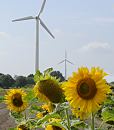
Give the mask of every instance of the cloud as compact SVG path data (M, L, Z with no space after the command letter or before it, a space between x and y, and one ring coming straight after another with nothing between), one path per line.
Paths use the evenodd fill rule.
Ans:
M106 42L93 42L88 44L84 46L82 46L79 50L79 52L101 52L99 53L104 52L108 52L112 50L110 44Z

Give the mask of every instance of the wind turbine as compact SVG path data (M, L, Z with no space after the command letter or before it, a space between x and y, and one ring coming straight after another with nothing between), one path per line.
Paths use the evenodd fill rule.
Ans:
M40 16L44 9L44 8L46 1L47 0L44 0L42 4L41 8L37 16L34 17L32 16L25 17L13 20L11 21L13 22L27 20L35 19L36 21L36 45L35 60L35 73L38 69L39 71L39 24L41 24L44 29L50 34L52 38L56 38L54 36L47 27L41 19Z
M68 60L67 59L67 53L65 49L65 59L58 63L59 64L63 63L64 61L65 65L65 81L67 77L67 63L69 63L73 65L75 65L73 63Z

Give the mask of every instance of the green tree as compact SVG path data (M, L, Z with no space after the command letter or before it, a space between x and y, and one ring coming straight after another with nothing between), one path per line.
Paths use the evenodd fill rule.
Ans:
M26 77L22 76L16 76L15 79L15 86L18 87L22 87L26 85L27 83Z
M60 82L64 81L65 79L60 71L53 71L49 74L52 76L57 78L55 79L60 79Z
M7 74L8 75L0 74L0 86L4 88L6 88L13 87L13 86L15 82L15 81L12 77L11 75Z

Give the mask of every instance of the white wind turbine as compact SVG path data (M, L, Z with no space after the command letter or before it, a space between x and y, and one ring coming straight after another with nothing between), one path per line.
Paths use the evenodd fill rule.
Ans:
M38 69L39 71L39 24L41 24L44 29L50 34L52 38L56 38L54 36L47 27L41 19L40 16L43 11L46 1L47 0L44 0L38 15L34 17L32 16L25 17L13 20L11 21L13 22L27 20L35 19L36 21L36 50L35 55L36 53L35 58L35 73Z
M58 63L59 64L63 63L64 61L65 65L65 81L67 77L67 63L69 63L73 65L75 65L67 59L67 52L65 50L65 59Z

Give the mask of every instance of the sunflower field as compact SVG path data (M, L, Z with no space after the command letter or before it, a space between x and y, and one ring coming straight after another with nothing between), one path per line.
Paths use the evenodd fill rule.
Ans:
M9 110L10 111L9 115L14 119L17 126L14 128L9 128L9 130L114 130L114 95L113 90L110 84L108 84L105 78L108 74L104 70L99 67L94 67L90 68L84 67L80 67L77 71L72 74L73 75L61 82L59 78L53 76L50 74L54 69L46 69L43 74L38 70L34 76L35 86L30 88L16 88L7 90L4 96L0 96L0 102L4 102Z

